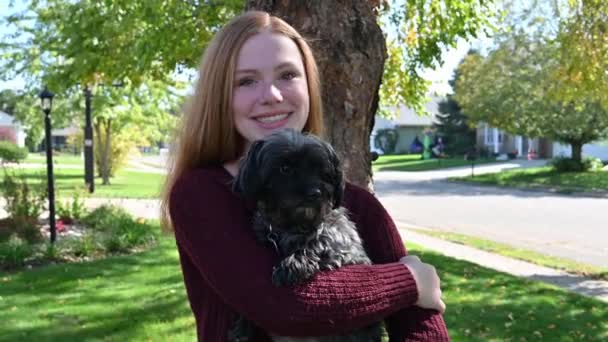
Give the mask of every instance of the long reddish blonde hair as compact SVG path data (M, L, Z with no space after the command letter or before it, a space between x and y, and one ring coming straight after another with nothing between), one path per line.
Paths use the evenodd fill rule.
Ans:
M168 163L168 171L163 190L161 201L161 224L166 231L172 231L172 226L169 214L170 196L173 185L186 171L203 166L219 165L239 158L243 152L244 140L236 130L232 113L232 99L237 57L241 47L250 37L265 30L287 36L295 42L299 49L305 69L307 79L310 102L310 111L304 131L322 136L322 104L320 92L320 85L317 66L310 47L301 35L291 26L281 19L262 11L249 11L234 18L215 35L204 52L194 93L186 103L180 125L176 131Z

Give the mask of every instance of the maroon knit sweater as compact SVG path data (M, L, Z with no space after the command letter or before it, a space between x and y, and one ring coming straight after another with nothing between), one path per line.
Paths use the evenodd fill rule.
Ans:
M254 341L271 341L263 331L285 336L316 336L348 332L385 319L391 341L449 341L443 317L436 311L413 306L418 296L415 282L407 267L397 262L407 252L392 220L377 199L367 191L349 184L346 188L343 205L349 210L351 219L356 223L368 254L375 265L354 265L318 274L308 283L291 287L276 287L271 282L272 267L277 263L276 252L256 242L251 226L254 205L247 203L231 191L232 176L222 167L212 167L186 172L174 185L170 200L170 213L174 226L184 279L191 307L196 319L198 340L207 342L226 341L226 334L238 312L261 327Z

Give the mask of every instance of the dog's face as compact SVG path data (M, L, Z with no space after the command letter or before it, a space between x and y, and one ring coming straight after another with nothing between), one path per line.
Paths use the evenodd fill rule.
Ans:
M258 209L269 223L280 229L300 229L317 226L326 214L340 205L344 188L344 182L339 159L330 145L311 135L303 134L293 130L284 130L273 134L264 139L253 143L246 157L241 163L240 169L234 184L234 191L241 193L245 198L257 201Z

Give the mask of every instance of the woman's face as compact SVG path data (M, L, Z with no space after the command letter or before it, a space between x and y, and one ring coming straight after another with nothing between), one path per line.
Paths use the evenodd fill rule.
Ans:
M297 46L291 39L283 35L269 32L262 32L251 37L242 46L237 57L237 61L232 102L234 119L237 130L246 141L247 145L256 140L262 139L274 131L285 128L290 128L301 131L306 124L309 112L309 97L307 81L303 61Z

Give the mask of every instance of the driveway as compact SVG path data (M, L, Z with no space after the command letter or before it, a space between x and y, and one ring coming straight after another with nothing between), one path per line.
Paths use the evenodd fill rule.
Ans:
M379 172L374 175L376 194L389 211L395 220L403 224L451 231L483 238L533 250L542 253L574 260L593 265L608 267L608 225L606 221L608 206L608 199L579 197L540 192L451 183L444 180L446 177L470 174L470 169L460 168L452 170L421 172ZM531 167L541 165L545 161L519 161L515 163L506 163L495 165L477 167L476 173L495 172L501 169L517 167Z

